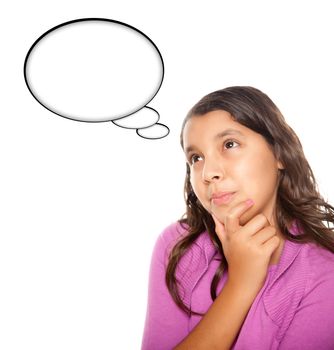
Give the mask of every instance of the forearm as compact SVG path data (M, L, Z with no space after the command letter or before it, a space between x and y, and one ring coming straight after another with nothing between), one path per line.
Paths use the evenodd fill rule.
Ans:
M242 325L253 302L260 288L253 288L251 289L240 286L233 285L231 282L227 281L223 289L202 319L190 334L179 344L173 350L205 350L209 349L212 350L217 349L221 350L230 349Z

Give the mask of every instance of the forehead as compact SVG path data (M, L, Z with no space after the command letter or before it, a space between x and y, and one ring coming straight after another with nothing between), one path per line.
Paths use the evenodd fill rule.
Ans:
M239 123L233 120L232 116L227 112L222 110L218 110L199 116L192 116L186 123L183 132L183 137L184 145L191 143L192 145L197 140L205 138L214 138L218 134L227 131L230 135L234 129L234 133L241 133L246 136L253 132L253 131Z

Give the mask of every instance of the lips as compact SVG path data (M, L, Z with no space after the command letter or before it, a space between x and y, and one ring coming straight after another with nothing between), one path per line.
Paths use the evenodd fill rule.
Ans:
M233 197L236 192L218 192L213 194L212 193L211 199L212 203L216 205L227 204L231 201Z

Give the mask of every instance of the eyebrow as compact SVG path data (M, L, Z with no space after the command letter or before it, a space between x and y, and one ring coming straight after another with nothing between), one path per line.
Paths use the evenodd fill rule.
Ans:
M214 136L214 139L215 141L229 135L238 134L236 135L244 136L244 134L238 130L230 128L225 130L224 131L219 133ZM195 150L195 147L191 145L189 145L189 146L185 148L185 154L187 154Z
M231 129L226 129L226 130L222 132L217 134L214 138L215 140L225 137L226 135L237 134L241 136L244 136L243 133L236 129L229 128Z

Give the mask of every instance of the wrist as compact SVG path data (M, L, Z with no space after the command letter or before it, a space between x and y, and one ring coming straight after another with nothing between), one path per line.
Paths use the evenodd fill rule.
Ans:
M252 282L247 281L238 279L235 279L228 277L225 287L229 289L238 296L238 295L242 298L248 298L255 299L256 296L264 285L264 282L262 283L252 281Z

